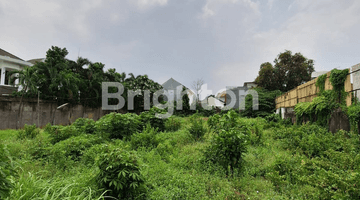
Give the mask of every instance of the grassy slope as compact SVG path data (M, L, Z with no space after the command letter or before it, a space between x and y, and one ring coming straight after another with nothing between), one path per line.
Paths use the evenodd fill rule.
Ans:
M176 132L166 133L159 133L157 137L162 138L162 142L154 149L137 149L143 163L142 173L145 177L149 191L149 199L274 199L335 198L338 193L346 197L346 189L353 179L342 180L343 173L332 169L336 167L342 168L349 162L355 163L357 158L350 158L346 161L341 161L342 157L351 157L351 151L339 151L345 154L332 160L323 156L309 156L297 147L287 145L287 131L293 132L297 127L287 127L279 125L264 130L261 145L249 145L245 160L245 166L243 171L235 173L234 177L227 177L225 172L213 165L205 165L201 162L203 149L209 144L213 133L209 131L201 141L194 141L186 130L189 125L188 119L183 119L183 128ZM19 177L14 180L16 184L10 199L95 199L100 198L102 192L97 189L94 179L96 172L96 167L86 166L82 163L78 162L69 167L64 172L45 160L35 160L29 155L29 151L34 151L34 147L41 147L40 143L48 142L46 134L42 133L34 140L16 140L16 131L12 130L0 131L0 139L6 145L14 159L18 164ZM352 151L358 152L356 144L352 142L359 138L352 139L353 135L348 139L339 138L345 142L349 141L349 148L353 148ZM265 126L264 120L256 119L249 119L245 121ZM333 182L330 176L338 176L339 182ZM345 173L349 172L356 168L349 168ZM360 176L353 174L354 179ZM285 135L281 139L277 135ZM341 181L345 182L342 186Z

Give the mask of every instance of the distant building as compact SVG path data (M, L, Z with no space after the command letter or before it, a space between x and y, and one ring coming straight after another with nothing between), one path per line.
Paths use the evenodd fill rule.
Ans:
M15 83L15 85L19 84L17 79L14 84L13 82L12 84L11 79L12 78L9 74L10 71L16 70L20 70L24 69L24 66L32 66L32 63L28 62L27 62L16 56L0 48L0 95L8 95L17 90L18 88L13 86ZM15 76L15 73L14 75L11 76Z
M189 90L188 91L187 93L188 95L190 100L190 104L192 103L194 95L194 93L189 89L177 81L172 78L171 78L162 84L164 92L169 96L169 99L166 99L166 96L164 100L167 101L172 101L180 99L180 95L178 98L176 92L177 92L177 88L180 86L182 92L182 88L184 87Z
M232 103L232 98L230 93L234 94L235 96L235 104L233 108L238 109L240 109L240 104L245 100L245 96L247 95L249 90L256 87L257 85L256 83L252 82L246 82L245 81L244 86L227 86L226 88L225 101L225 105L228 106Z
M213 95L211 95L205 98L205 99L201 101L201 105L204 106L209 106L213 107L212 106L221 108L224 107L225 102L217 98Z

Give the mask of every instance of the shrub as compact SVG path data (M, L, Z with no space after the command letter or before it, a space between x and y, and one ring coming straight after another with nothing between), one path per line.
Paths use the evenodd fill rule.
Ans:
M43 134L39 134L37 137L30 141L29 148L28 146L27 151L33 158L34 159L45 159L49 154L49 148L51 145L50 140L51 139Z
M166 131L173 132L179 130L181 127L181 118L173 116L171 116L165 123L165 127Z
M219 124L221 117L219 114L215 114L215 115L209 117L207 121L207 123L210 128L210 129L215 130L219 128Z
M229 129L231 130L226 130L222 129L219 134L215 135L211 142L210 146L205 150L205 160L215 163L219 164L226 170L230 170L231 173L234 168L241 168L243 165L243 155L246 151L246 148L248 136L242 131L235 128Z
M16 175L16 172L15 172L13 163L8 151L7 150L4 145L0 143L0 199L4 199L9 196L11 189L14 187L12 182L11 182L10 178Z
M35 124L33 125L29 125L25 124L24 129L19 130L17 136L18 139L23 139L28 138L32 139L36 137L40 132L39 128L38 130Z
M52 126L49 124L47 124L44 130L49 134L50 141L53 145L54 144L67 139L74 136L77 136L83 133L83 132L80 131L73 126Z
M115 113L111 113L107 115L106 115L99 119L96 123L96 127L97 131L101 134L104 134L111 139L122 139L125 137L131 136L133 134L137 132L141 122L138 115L131 113L123 114Z
M100 170L97 176L97 181L102 189L109 190L109 194L117 198L122 199L134 199L140 195L144 192L144 179L140 172L140 167L139 160L135 151L128 151L120 147L107 145L104 147L104 151L99 157L99 159L96 163Z
M151 126L155 128L159 128L157 129L161 132L165 131L165 123L167 120L168 119L163 119L156 117L156 113L160 114L164 114L167 112L164 110L162 110L156 107L152 107L149 111L142 112L140 115L140 119L141 121L142 127L138 127L142 130L144 126L145 127L147 123L150 123Z
M188 130L191 135L193 135L194 138L199 139L204 136L204 135L207 131L203 124L204 124L203 120L202 118L197 115L199 114L195 114L190 117L191 124Z
M150 126L149 122L142 132L132 135L131 138L130 142L133 149L137 149L140 147L151 148L155 148L159 143L156 137L158 130Z
M68 167L65 165L71 164L72 161L79 161L81 158L84 152L92 146L96 144L102 143L102 139L100 137L93 135L82 135L74 137L66 139L68 140L61 141L57 143L51 148L50 149L51 160L59 166L59 168L64 168Z
M83 132L87 134L94 134L96 129L95 128L95 121L93 119L85 118L79 118L71 125L73 126L81 132Z

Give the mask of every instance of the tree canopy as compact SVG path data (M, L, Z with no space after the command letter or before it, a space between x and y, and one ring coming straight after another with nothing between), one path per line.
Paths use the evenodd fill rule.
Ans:
M149 79L147 75L140 75L136 77L130 72L128 79L124 72L120 74L113 69L104 70L105 66L101 61L93 63L87 59L80 57L75 61L67 59L68 51L64 48L53 46L46 52L46 58L44 62L38 62L34 65L22 71L13 71L19 74L18 78L20 83L23 87L22 91L15 94L19 96L36 97L39 90L40 98L46 100L55 100L59 105L64 103L79 104L89 107L101 107L102 103L101 95L102 93L102 82L121 82L125 88L123 96L127 101L127 90L133 90L140 89L143 93L135 97L134 102L135 111L143 110L143 95L144 90L149 90L153 93L163 87L153 80ZM116 99L110 99L109 104L117 104ZM116 92L116 88L110 88L109 92Z
M287 49L285 52L279 54L274 61L274 65L268 62L262 63L260 67L259 73L255 81L259 86L270 91L277 90L284 92L288 91L306 82L311 80L311 74L314 70L314 61L305 57L300 53L291 54L293 53Z

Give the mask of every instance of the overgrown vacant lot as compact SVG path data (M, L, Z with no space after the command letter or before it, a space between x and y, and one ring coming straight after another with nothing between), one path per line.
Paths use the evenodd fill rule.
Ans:
M95 122L88 119L80 119L70 126L47 126L43 131L28 126L25 131L7 130L0 131L1 150L5 150L0 157L5 164L0 166L5 175L0 175L0 181L9 180L9 185L0 185L1 198L8 199L104 199L145 199L356 199L360 198L360 175L359 135L350 132L340 131L334 135L325 129L316 125L293 126L274 118L265 119L261 118L252 119L240 118L233 111L223 115L215 115L206 120L196 115L184 118L172 117L167 120L155 119L150 111L139 116L131 114L110 114ZM14 173L5 169L15 169Z

